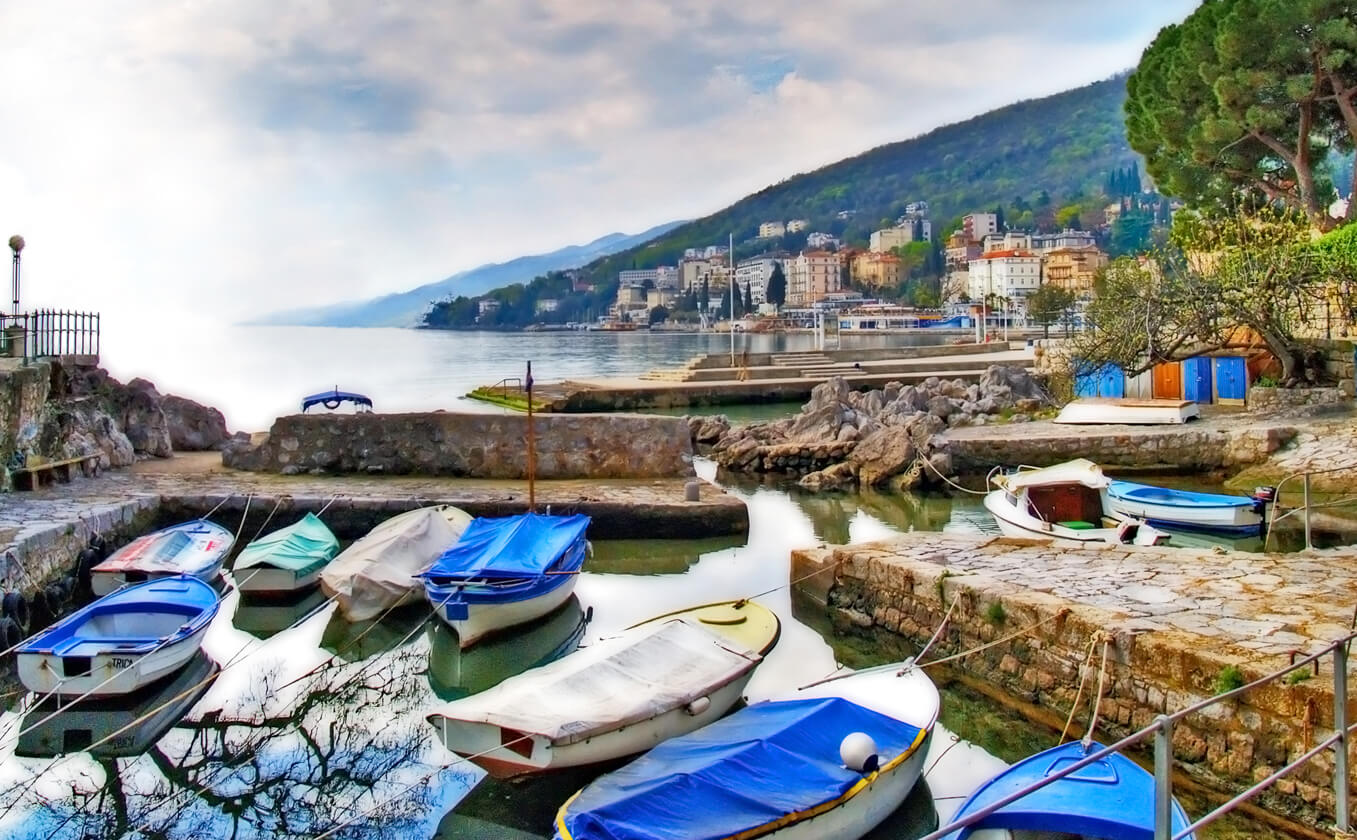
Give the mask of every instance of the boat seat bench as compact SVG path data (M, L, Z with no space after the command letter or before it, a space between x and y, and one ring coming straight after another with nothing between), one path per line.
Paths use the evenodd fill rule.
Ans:
M72 467L78 466L83 474L93 477L98 474L100 455L87 455L66 459L45 461L10 470L11 481L15 490L35 490L54 481L69 483L72 478Z

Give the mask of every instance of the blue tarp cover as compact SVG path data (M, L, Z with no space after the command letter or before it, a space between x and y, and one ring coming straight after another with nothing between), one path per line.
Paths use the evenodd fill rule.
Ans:
M586 515L554 516L529 513L505 518L476 518L466 529L457 543L438 557L431 567L420 576L427 578L472 578L537 576L549 569L573 545L582 538L590 522Z
M331 391L309 395L302 400L301 409L303 413L312 406L318 404L324 405L328 408L336 408L341 401L348 401L371 408L373 404L371 399L365 395L352 392L340 392L337 388Z
M668 740L628 765L593 782L562 810L557 826L561 836L575 840L718 840L839 798L864 776L842 766L839 752L844 736L862 731L874 738L882 766L914 745L921 730L838 697L806 700L765 702L751 706L691 734Z

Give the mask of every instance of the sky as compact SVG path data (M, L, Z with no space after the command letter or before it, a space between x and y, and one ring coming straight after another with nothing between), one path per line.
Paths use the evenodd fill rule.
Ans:
M1152 0L1106 7L1083 0L851 0L744 4L707 0L457 0L441 3L389 0L46 0L0 4L0 79L5 80L0 128L0 242L15 232L26 236L21 309L43 306L97 310L124 323L150 324L153 317L243 318L261 312L401 291L477 265L712 212L747 194L800 172L1015 101L1068 89L1131 68L1159 28L1187 16L1196 0Z

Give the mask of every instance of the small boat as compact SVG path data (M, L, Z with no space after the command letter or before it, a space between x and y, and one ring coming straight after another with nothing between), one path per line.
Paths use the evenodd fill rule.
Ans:
M584 536L590 520L586 515L554 516L529 513L509 517L476 519L463 532L460 539L421 574L426 595L438 616L457 632L460 646L466 649L489 633L535 620L561 606L570 596L589 547Z
M586 612L573 594L562 606L538 621L513 628L488 638L470 649L461 650L456 633L444 622L427 622L426 629L430 644L428 674L430 685L437 697L449 701L472 695L488 689L519 673L548 664L574 651L592 619L592 607Z
M53 757L78 752L87 752L98 758L130 757L142 754L184 717L208 689L220 667L199 650L183 668L171 677L126 696L90 699L71 703L54 696L37 704L24 716L15 750L16 755L28 757Z
M940 705L937 689L922 671L907 662L867 670L805 688L782 698L754 704L700 730L662 743L639 759L585 787L561 807L555 822L557 840L641 840L753 837L783 840L855 840L875 828L903 803L919 779Z
M333 390L310 395L304 398L301 403L301 411L304 415L310 409L319 407L334 413L347 403L354 413L368 413L373 411L373 401L365 395L352 392L340 391L336 386Z
M777 643L781 623L769 609L748 600L711 604L657 617L542 667L514 676L487 691L449 703L428 718L449 750L467 757L498 778L595 763L639 753L673 736L694 730L723 716L737 701L763 655Z
M1131 544L1145 546L1166 543L1170 536L1143 521L1118 512L1112 507L1108 494L1109 480L1097 465L1084 458L1041 469L1026 469L990 477L997 489L984 496L983 503L1005 536L1024 538L1059 539L1090 543Z
M1182 400L1098 398L1075 400L1064 406L1053 422L1064 424L1109 424L1142 425L1183 424L1200 416L1200 409L1197 402Z
M139 537L91 568L91 589L96 596L106 595L129 583L138 583L155 578L184 574L207 580L217 575L234 543L234 536L228 529L204 519L197 519L159 530Z
M339 542L332 532L315 514L308 512L304 518L293 524L266 535L248 544L235 559L233 575L242 593L267 594L283 594L314 586L325 566L333 559L339 548Z
M1001 808L975 823L945 836L945 840L962 840L983 829L1005 829L1016 832L1018 837L1048 836L1098 838L1106 840L1151 840L1155 836L1153 776L1121 753L1112 753ZM1052 748L1020 761L986 782L968 798L949 822L957 822L1105 748L1101 744L1074 742ZM1172 803L1171 834L1176 835L1192 824L1176 800Z
M16 651L19 680L31 691L47 694L102 696L128 694L179 669L199 650L206 630L219 609L220 597L211 586L197 578L184 575L133 585L102 597L24 642Z
M340 613L350 621L368 620L400 605L415 602L421 593L418 576L444 551L457 542L472 518L457 507L444 505L416 509L386 520L342 552L320 572L321 586L326 595L337 600Z
M1153 526L1247 536L1258 536L1264 529L1267 506L1276 496L1272 487L1258 487L1252 496L1214 494L1173 489L1120 480L1111 480L1108 490L1109 501L1113 510L1121 515L1145 520Z

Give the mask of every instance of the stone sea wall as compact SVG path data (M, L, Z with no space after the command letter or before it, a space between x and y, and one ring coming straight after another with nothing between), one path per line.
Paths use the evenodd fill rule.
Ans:
M431 413L398 414L296 415L278 418L262 444L238 444L223 451L223 464L238 469L289 474L357 473L395 475L432 475L496 479L525 479L527 472L527 417L522 415ZM693 476L691 436L684 418L642 415L548 415L534 417L536 461L535 474L538 479L669 478Z
M1256 412L1273 411L1321 405L1331 405L1350 401L1351 397L1338 387L1293 388L1287 389L1254 385L1249 389L1246 399L1247 408Z

